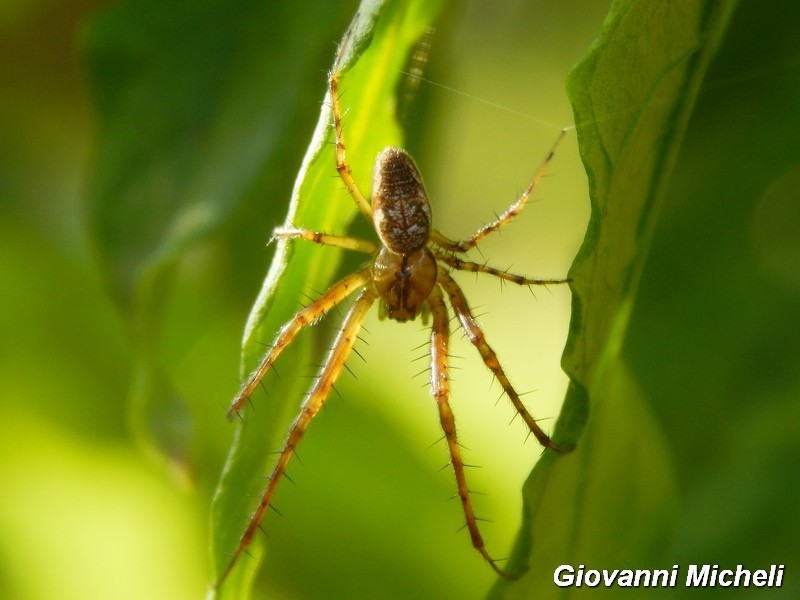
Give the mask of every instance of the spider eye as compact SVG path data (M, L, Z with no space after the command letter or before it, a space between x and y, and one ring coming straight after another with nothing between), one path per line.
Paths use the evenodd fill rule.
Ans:
M434 257L427 248L412 254L397 254L384 247L378 252L372 266L373 282L383 302L388 317L399 322L413 320L425 304L436 282L437 276L437 265Z
M372 207L374 225L383 244L396 254L409 254L417 251L424 247L429 238L431 226L431 212L427 196L419 171L410 156L403 149L388 147L377 156L373 177Z

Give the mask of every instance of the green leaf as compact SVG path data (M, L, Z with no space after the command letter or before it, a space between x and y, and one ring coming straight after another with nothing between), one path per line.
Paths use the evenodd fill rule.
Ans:
M566 456L547 455L537 464L525 486L525 517L510 565L513 572L524 573L518 581L499 583L493 591L494 598L572 598L577 588L558 588L553 583L553 572L559 564L590 564L594 568L609 568L658 566L673 528L676 495L670 457L648 402L620 356L644 261L675 158L703 76L724 30L732 3L726 1L706 2L685 0L671 3L648 3L620 0L613 5L600 38L569 76L567 87L574 109L581 154L589 177L592 214L585 241L570 272L573 294L572 324L562 363L571 381L554 437L558 444L578 447Z
M244 197L266 156L280 139L279 132L292 98L284 98L267 113L263 105L276 97L275 89L284 85L292 70L278 71L268 56L281 48L275 39L269 48L259 41L265 29L282 16L280 10L258 2L157 2L147 0L126 3L101 17L89 31L87 55L102 132L94 173L92 213L93 228L116 297L126 308L135 302L146 274L172 262L188 245L219 225Z
M402 137L395 118L395 91L410 51L437 13L441 3L404 0L391 0L383 2L364 2L352 23L342 59L344 73L341 82L343 109L347 111L344 122L346 146L359 151L349 153L347 159L356 180L363 187L370 182L374 158L385 145L401 145ZM292 417L307 381L302 375L312 352L307 335L301 335L279 360L280 381L270 375L267 382L269 393L266 399L258 398L241 423L213 504L213 552L217 573L224 571L246 525L245 516L254 509L254 499L263 487L263 476L275 459L274 452ZM263 356L264 349L280 327L296 311L304 293L324 289L331 283L340 260L340 251L301 242L290 243L278 242L273 262L247 324L243 349L243 374L249 373ZM336 174L333 150L330 105L324 102L314 135L297 178L286 223L320 231L343 234L358 211ZM242 559L217 594L221 598L245 597L258 562L260 540L251 552L257 560Z
M286 171L282 161L296 148L296 114L311 103L297 95L320 86L311 75L317 54L329 52L329 41L344 10L332 2L320 2L309 15L299 15L287 4L247 0L169 1L131 0L100 14L86 31L85 52L92 94L98 117L98 140L90 183L89 223L104 279L123 313L137 354L129 402L132 427L139 440L188 473L196 412L173 381L176 365L204 330L188 319L185 305L168 314L186 253L213 242L228 242L220 232L243 213L261 215L263 226L233 233L238 243L232 261L241 270L258 263L251 258L263 244L270 225L286 210L281 200L255 196L261 185L279 181ZM180 348L170 348L164 333L179 329Z

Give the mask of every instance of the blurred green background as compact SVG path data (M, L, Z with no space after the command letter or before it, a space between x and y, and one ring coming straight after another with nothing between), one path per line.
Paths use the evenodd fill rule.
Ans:
M358 3L319 1L312 12L293 3L217 2L57 2L19 0L0 7L0 295L3 342L0 348L0 596L6 598L188 598L203 595L212 577L207 545L209 505L233 432L223 413L237 387L240 335L272 253L264 244L284 216L291 186L317 117L333 49ZM799 10L788 1L766 13L753 2L742 2L701 95L656 233L625 351L672 447L682 501L673 554L677 563L787 564L787 582L772 597L798 597L798 537L798 420L800 300L800 114L800 43L793 40ZM269 550L257 584L258 598L482 598L494 576L470 546L458 504L446 500L455 492L434 416L415 348L426 340L420 324L379 323L372 317L355 378L345 375L328 408L310 428L289 484L278 492L283 518L270 521ZM563 88L563 78L599 30L608 2L529 2L508 0L490 5L474 1L450 5L434 41L426 77L441 85L421 84L408 142L426 179L438 227L453 237L468 234L515 198L571 113ZM145 98L146 111L175 110L174 146L165 146L165 160L191 165L210 134L181 139L181 114L207 117L210 130L230 123L230 153L218 157L236 176L236 195L217 222L199 233L173 267L162 319L153 325L153 359L174 393L161 411L129 404L143 384L136 380L142 322L126 311L125 283L111 280L89 200L108 173L97 142L113 128L113 76L135 66L156 71L164 94ZM488 493L475 501L491 551L499 557L509 549L519 522L520 486L538 453L503 401L473 349L456 335L454 405L468 461L482 466L469 473L474 489ZM569 291L527 293L468 276L460 278L504 364L536 415L555 418L566 382L557 365L569 321ZM519 221L482 247L493 264L529 274L555 276L566 273L588 220L585 182L574 137L567 139L534 201ZM86 43L108 16L130 25L115 54L100 58L106 94L90 94ZM262 61L242 66L226 62L237 36L263 41ZM181 45L188 23L209 40L203 48ZM140 241L134 230L115 234L120 247ZM155 430L170 459L164 461L149 440ZM147 196L190 193L166 186ZM252 113L259 127L243 125Z

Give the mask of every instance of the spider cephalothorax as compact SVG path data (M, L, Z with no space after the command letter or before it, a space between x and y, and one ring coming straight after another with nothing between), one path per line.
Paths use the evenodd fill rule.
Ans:
M422 309L436 283L438 269L436 261L430 250L424 248L408 254L398 254L383 246L378 251L372 265L372 280L381 300L380 315L401 322L413 320Z
M356 238L326 234L291 226L276 228L274 238L303 240L367 253L373 257L365 266L336 283L317 299L299 311L281 329L258 367L250 376L232 402L228 415L237 414L250 397L269 369L302 328L318 320L351 295L356 297L327 356L288 433L263 493L227 569L222 573L217 583L221 583L250 544L271 502L278 484L308 425L324 404L355 343L359 329L370 307L378 300L381 315L400 322L412 320L419 314L431 317L430 359L431 371L431 393L436 402L457 485L457 490L473 545L499 575L508 577L486 550L471 503L453 416L449 403L448 351L450 330L450 309L454 313L461 328L502 387L517 413L544 448L559 450L526 409L475 319L460 287L450 275L453 270L488 274L521 285L565 284L566 279L531 279L460 258L481 240L519 215L543 175L564 132L558 138L525 191L505 212L464 240L452 241L432 227L432 214L421 176L414 162L405 151L390 146L378 154L374 171L371 203L361 192L347 165L338 85L340 54L329 76L329 90L335 136L336 170L362 214L374 224L380 244Z

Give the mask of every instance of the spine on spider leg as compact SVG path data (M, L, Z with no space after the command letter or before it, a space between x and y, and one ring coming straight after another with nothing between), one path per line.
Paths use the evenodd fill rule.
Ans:
M554 156L559 145L566 135L568 129L562 129L559 135L537 170L531 182L521 196L493 221L481 227L471 236L465 240L457 241L450 240L437 231L432 232L432 239L436 244L449 251L463 253L475 247L481 240L511 221L520 214L541 180Z
M498 217L496 221L482 228L473 237L471 241L473 246L481 239L506 223L512 220L521 213L525 205L544 176L547 169L555 154L558 147L566 135L568 129L562 129L538 169L528 186L521 196L500 215Z
M433 320L430 344L431 366L431 395L439 402L442 398L446 398L449 392L448 359L449 329L449 317L439 288L435 287L431 293L428 303Z
M293 316L291 320L282 327L271 346L256 369L250 375L234 399L228 411L228 419L238 413L251 396L282 351L291 343L302 328L317 321L356 290L366 284L370 277L370 269L366 267L357 272L347 276L331 287L326 293Z
M441 272L440 277L440 283L448 295L452 306L457 315L462 328L470 341L476 348L480 354L485 365L492 371L511 401L518 414L523 418L530 431L545 448L550 448L559 452L566 451L554 444L550 438L538 425L535 420L527 410L518 394L511 384L494 351L488 343L483 332L474 319L463 292L454 280L447 273Z
M312 419L318 414L343 367L356 341L358 332L367 312L378 295L372 286L367 286L361 293L349 311L315 383L309 391L302 405L300 413L291 425L279 456L256 508L228 566L217 581L217 588L225 580L240 557L250 545L273 498L281 477L285 474L288 464Z
M567 129L562 129L542 162L538 168L533 178L526 189L517 201L510 206L498 217L495 229L516 217L522 210L543 177L559 146L567 133Z
M340 45L333 67L328 76L329 91L335 138L335 159L337 171L345 186L361 212L368 220L372 218L372 210L371 206L362 193L352 175L350 167L346 161L346 147L344 139L344 131L342 122L343 116L340 100L339 83L339 73L342 66L343 54L348 42L348 34Z
M515 274L486 265L463 260L453 255L448 254L437 248L435 254L436 258L456 270L478 273L484 273L498 278L504 281L509 281L521 286L528 286L537 285L542 286L562 284L570 282L570 279L559 279L555 278L545 279L534 279Z
M448 372L449 316L440 290L437 286L430 294L429 303L433 319L431 338L431 391L436 401L440 419L440 424L444 433L456 482L458 494L473 546L489 564L496 573L504 578L511 579L509 575L499 568L486 549L484 541L480 533L471 500L464 470L464 465L458 442L454 416L449 403L449 387Z

